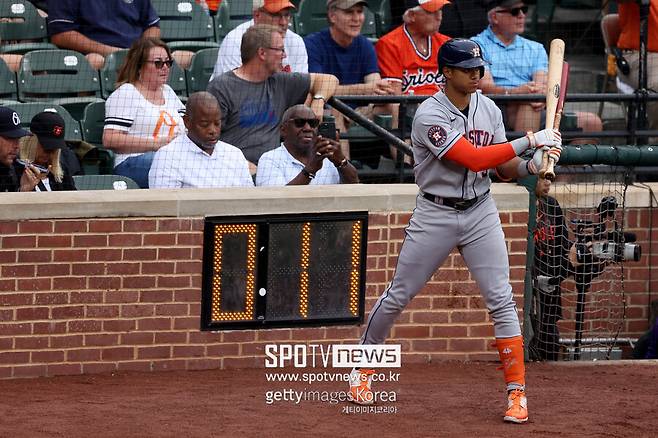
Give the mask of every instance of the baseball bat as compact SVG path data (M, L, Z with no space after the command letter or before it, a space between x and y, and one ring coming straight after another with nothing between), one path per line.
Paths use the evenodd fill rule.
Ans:
M565 44L563 40L559 39L553 39L550 44L548 70L546 97L546 110L545 129L552 129L554 126L556 111L561 89L560 82L562 74L564 57ZM540 171L540 177L544 177L546 169L548 165L548 153L544 152L542 158L542 168Z
M561 84L560 94L557 105L554 121L554 128L559 129L561 119L563 111L564 103L568 86L569 68L568 62L564 62L563 65L560 84ZM555 177L554 168L555 163L554 158L550 157L549 156L547 165L544 172L544 178L554 182Z

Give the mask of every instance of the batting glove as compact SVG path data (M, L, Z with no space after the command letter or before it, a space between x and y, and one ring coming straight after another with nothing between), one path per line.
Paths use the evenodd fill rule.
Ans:
M561 147L561 136L560 132L556 129L545 129L534 133L535 143L536 141L536 147L543 146L554 146L559 144Z
M549 158L553 160L554 163L558 163L562 151L562 147L561 145L562 144L551 147L548 152L549 156Z
M529 174L534 175L538 174L542 166L543 155L544 151L548 151L550 149L547 147L540 147L535 150L532 157L527 164L527 169Z

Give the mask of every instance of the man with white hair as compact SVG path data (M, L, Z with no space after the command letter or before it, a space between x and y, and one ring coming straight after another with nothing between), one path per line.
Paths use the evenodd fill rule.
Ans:
M253 0L253 19L241 24L226 35L221 44L211 80L225 72L235 69L242 64L240 52L242 37L248 28L256 24L269 24L278 28L284 40L284 45L286 56L283 61L283 71L304 73L308 73L308 58L306 49L303 39L288 28L295 7L289 0Z

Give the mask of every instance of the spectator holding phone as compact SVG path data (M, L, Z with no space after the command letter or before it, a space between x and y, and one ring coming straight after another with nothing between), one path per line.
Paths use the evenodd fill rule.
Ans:
M16 173L16 163L19 147L19 140L21 137L28 136L29 132L20 127L20 119L17 113L12 108L5 106L0 106L0 192L8 192L31 191L31 181L36 179L39 173L30 168L29 171L24 172L20 180Z
M158 38L142 38L133 44L119 72L117 81L120 86L111 94L106 102L106 115L103 136L103 145L116 153L114 173L132 178L141 188L148 188L148 175L155 152L178 136L185 132L182 116L184 112L184 105L167 82L173 61L169 47Z
M256 186L315 185L349 183L358 183L357 171L341 151L340 143L336 139L335 125L327 125L330 129L322 135L318 133L319 121L312 110L307 106L300 104L287 109L284 113L280 130L283 140L281 146L262 155L259 163L256 181Z
M34 135L23 138L20 143L20 160L24 165L17 169L18 176L22 178L23 173L38 171L37 178L32 178L30 191L63 191L76 190L73 178L62 164L60 159L62 149L67 147L64 137L65 131L65 123L61 116L54 112L41 112L34 116L30 124L30 129Z

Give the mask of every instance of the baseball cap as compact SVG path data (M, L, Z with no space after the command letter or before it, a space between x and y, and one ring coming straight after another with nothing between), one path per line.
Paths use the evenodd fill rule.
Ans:
M293 3L288 0L256 0L254 3L254 8L262 8L271 13L275 14L286 8L291 8L296 9Z
M487 10L490 10L494 8L499 7L507 8L523 2L522 0L492 0L488 2L487 1L486 6Z
M46 150L51 150L64 148L66 145L64 138L65 132L65 123L62 117L57 113L49 111L44 111L34 116L30 123L30 129L34 135L36 135L41 146Z
M21 121L16 111L9 107L5 106L0 106L0 136L7 138L18 138L30 135L29 132L20 127Z
M451 1L446 0L406 0L405 3L406 9L410 9L419 6L423 9L428 12L435 12L440 9Z
M361 0L327 0L327 8L334 6L338 8L339 9L348 9L358 4L362 4L366 6L368 6L368 5L367 1Z

